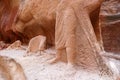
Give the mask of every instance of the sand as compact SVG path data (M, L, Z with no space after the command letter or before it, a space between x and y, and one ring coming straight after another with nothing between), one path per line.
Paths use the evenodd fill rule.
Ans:
M79 67L72 68L70 69L65 62L60 62L53 64L49 64L48 61L54 57L55 57L55 51L52 47L52 49L48 49L43 53L40 55L35 55L24 57L25 53L25 50L14 50L16 49L9 50L5 50L5 49L0 51L0 55L8 56L14 58L17 62L21 64L23 68L27 78L27 80L110 80L112 79L108 79L104 77L102 77L97 74L86 71L83 69Z

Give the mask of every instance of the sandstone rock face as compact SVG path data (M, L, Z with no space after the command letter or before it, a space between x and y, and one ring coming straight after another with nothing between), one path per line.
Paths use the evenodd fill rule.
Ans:
M102 30L103 40L105 51L111 52L120 53L120 26L119 28L120 24L120 20L119 22L115 22L110 24L111 23L107 24L102 24Z
M120 0L105 0L105 2L103 2L101 9L101 14L103 15L107 15L112 14L110 15L120 13L120 7L119 3L120 5Z
M39 35L43 35L47 37L47 44L54 44L55 42L55 46L57 51L57 55L56 59L58 60L61 56L63 52L61 51L65 50L67 55L67 60L69 65L73 65L76 63L85 69L93 72L97 72L102 76L106 75L112 79L109 80L113 80L113 75L111 71L106 65L99 54L101 51L100 46L98 43L99 41L99 44L101 39L100 36L100 29L98 25L99 23L99 12L100 6L103 0L90 0L92 1L86 0L40 0L25 0L25 2L19 7L22 7L22 11L21 8L19 11L16 19L12 26L12 28L13 32L17 33L18 32L25 35L29 38L33 37L39 34ZM22 38L23 39L27 37Z
M19 0L15 0L9 1L5 0L1 0L0 3L0 40L2 40L8 42L14 42L16 40L20 38L20 37L17 36L11 29L12 24L14 21L14 17L15 19L19 6Z
M105 51L111 52L120 53L120 0L106 0L106 2L104 2L101 8L101 14L100 12L101 22L102 31L103 41Z

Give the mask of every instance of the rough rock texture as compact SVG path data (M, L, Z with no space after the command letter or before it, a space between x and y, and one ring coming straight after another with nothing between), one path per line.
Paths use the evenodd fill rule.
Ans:
M104 2L102 6L100 15L101 19L102 34L103 38L103 42L105 51L111 52L120 53L120 0L106 0L106 2Z
M45 50L46 48L46 37L41 35L39 35L37 36L32 38L29 43L28 46L26 53L27 51L27 55L28 54L40 52Z
M10 1L4 0L0 0L0 40L2 40L6 42L13 42L18 39L20 39L20 36L16 35L11 29L12 23L13 23L17 13L19 6L19 1L14 0Z
M107 15L112 14L110 15L120 13L120 7L119 3L120 5L120 0L105 0L105 2L103 2L101 9L102 10L101 13L103 15Z
M113 80L113 74L105 64L100 55L98 54L101 52L100 47L101 46L97 43L101 41L100 36L100 30L98 25L99 15L99 8L102 1L103 0L90 0L92 1L86 0L69 0L71 1L63 0L52 0L54 1L48 0L25 0L25 2L19 6L23 9L21 10L20 8L14 23L13 21L12 29L15 34L20 33L26 35L29 39L39 34L46 36L48 44L53 44L55 43L56 48L58 52L63 53L62 51L65 50L67 53L67 59L70 64L74 63L74 59L76 59L76 61L75 61L77 64L78 65L86 69L86 70L90 70L92 72L98 72L98 75L101 76L106 76L112 78L109 80ZM1 20L4 22L4 19ZM22 38L23 39L27 37ZM11 37L10 40L12 40Z
M14 60L14 59L4 56L0 56L0 80L26 80L26 75L25 77L24 71L21 65Z

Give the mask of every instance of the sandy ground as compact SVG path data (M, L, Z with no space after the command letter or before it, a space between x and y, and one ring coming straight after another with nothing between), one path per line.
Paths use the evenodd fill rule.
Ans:
M27 80L112 80L107 78L101 77L99 75L91 73L80 68L81 67L76 67L75 69L71 68L73 69L68 68L66 63L62 62L59 62L55 64L52 64L52 65L47 62L54 57L55 57L55 50L51 49L46 50L46 52L41 54L42 55L37 56L39 55L35 55L24 57L22 56L25 55L25 50L16 50L12 49L14 50L2 50L0 51L0 55L8 56L13 58L22 65L22 66L27 77Z

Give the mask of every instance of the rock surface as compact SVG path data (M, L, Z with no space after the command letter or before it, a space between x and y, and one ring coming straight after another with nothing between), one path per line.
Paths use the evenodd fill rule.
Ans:
M97 56L96 52L95 53L96 55L92 56L90 56L94 54L93 50L94 51L96 49L93 45L91 50L91 46L88 46L92 43L89 43L89 39L90 37L90 42L94 43L95 41L93 40L91 40L95 38L95 35L91 36L86 32L90 32L91 29L92 31L92 28L87 28L85 30L88 29L89 31L85 31L88 35L88 40L87 41L86 36L81 36L82 35L84 35L84 30L79 28L76 30L81 30L80 32L80 34L81 32L79 44L80 42L81 44L79 48L82 46L81 50L79 51L82 53L78 54L82 57L79 57L77 56L80 61L79 62L81 61L82 64L78 65L79 66L75 72L74 71L69 69L69 71L67 70L66 65L65 63L59 64L61 63L54 64L56 65L51 65L47 64L47 60L51 59L51 58L50 54L48 57L46 54L38 57L28 57L26 58L22 57L22 54L24 54L24 51L18 51L12 50L14 51L9 50L8 52L4 51L2 52L1 50L1 55L5 55L3 54L13 57L17 60L21 60L19 62L24 65L23 66L24 70L28 70L24 72L26 72L28 78L30 78L27 80L41 80L39 79L46 80L55 80L53 79L60 80L77 80L81 79L82 80L95 80L99 79L104 80L111 80L113 79L108 79L107 75L107 79L104 79L105 78L104 75L110 74L108 75L111 76L112 75L111 71L109 71L107 67L100 64L103 62L101 58ZM90 67L91 66L89 65L94 66L94 64L98 64L96 65L94 70L99 70L98 72L94 73L90 72L93 70L87 72L82 68L86 68L86 69ZM111 20L107 19L107 18L106 14L105 12L105 17L102 18L104 22L101 22L102 27L104 24L106 27L105 21L106 23L110 22L111 24ZM37 25L33 26L35 24L33 19L33 24L31 26L35 27L36 26L40 26L36 24ZM114 13L109 15L112 15L117 13L117 11L115 12L111 12ZM81 15L81 18L86 19L88 18L84 17L86 18L83 18L83 15ZM86 25L85 23L80 22L83 24L81 25ZM100 46L96 44L96 46L97 46L99 47ZM88 24L87 24L87 27L90 25ZM32 31L32 27L30 30ZM106 36L102 39L106 38ZM15 55L11 55L11 53L13 54ZM101 75L102 77L103 79L101 79ZM45 0L43 0L44 3ZM42 18L41 22L43 20ZM65 22L67 20L66 18ZM77 11L79 12L78 9ZM26 17L28 16L23 16ZM116 18L115 19L117 22ZM19 25L18 28L19 30ZM105 40L104 43L105 45ZM87 55L85 54L88 53ZM56 56L51 56L54 57ZM91 59L94 58L93 60ZM94 60L97 59L99 60ZM68 72L71 71L73 72ZM27 1L29 0L25 0ZM35 5L34 7L36 7ZM73 17L72 19L74 19ZM85 28L84 26L83 28ZM87 65L86 63L87 61ZM91 68L93 68L92 66ZM74 78L73 76L74 74ZM43 14L44 16L44 13ZM51 17L50 18L51 20ZM31 21L30 22L31 24ZM30 35L30 32L29 33ZM90 53L92 54L89 54ZM30 59L27 59L28 58ZM37 59L38 58L40 59ZM60 65L57 65L58 64ZM85 71L82 71L83 70Z
M105 51L117 53L120 53L120 0L106 0L106 2L104 2L101 8L100 19L101 17L101 24L100 24L102 28L103 43Z

